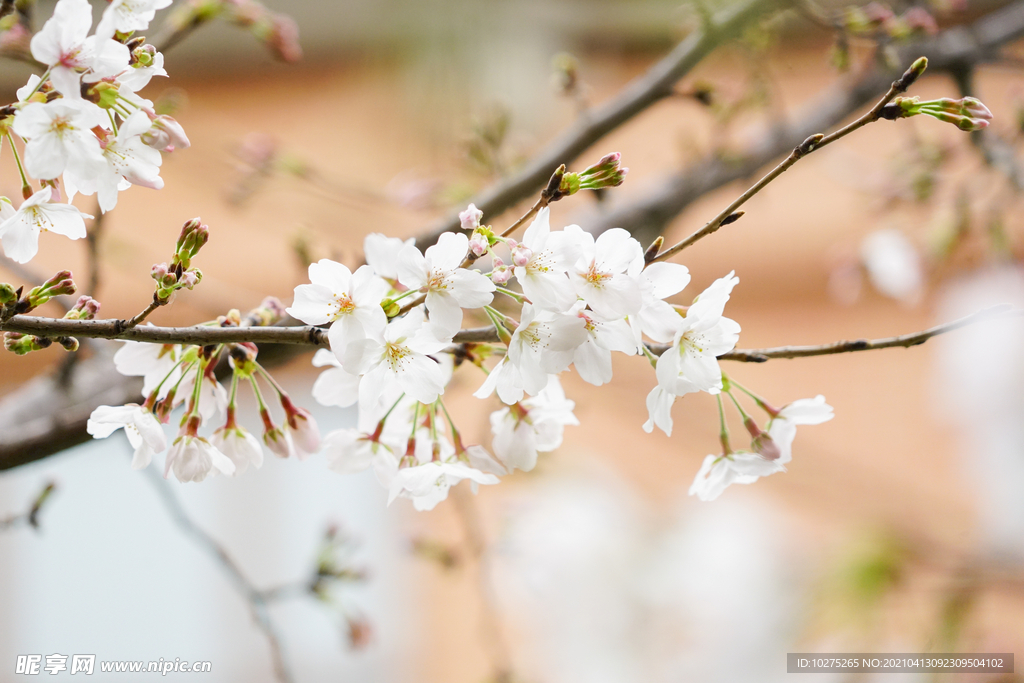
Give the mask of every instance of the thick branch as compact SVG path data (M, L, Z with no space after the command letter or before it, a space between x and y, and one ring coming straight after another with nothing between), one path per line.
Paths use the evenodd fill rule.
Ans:
M512 177L484 191L471 201L487 216L494 216L540 190L548 180L552 170L564 163L569 164L600 139L655 103L672 94L673 86L713 50L737 34L751 22L779 8L781 4L775 0L748 0L720 14L702 30L695 31L646 73L629 84L611 101L587 111L574 126L537 154L526 167ZM458 214L454 213L417 238L417 246L422 249L433 244L442 232L460 230Z

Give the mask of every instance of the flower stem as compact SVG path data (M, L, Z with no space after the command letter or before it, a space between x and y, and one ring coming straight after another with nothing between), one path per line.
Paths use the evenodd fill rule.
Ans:
M32 194L32 190L25 173L17 149L10 132L9 131L6 135L12 151L22 182L22 191L24 199L28 199Z
M716 397L720 422L720 440L723 450L723 455L730 455L732 452L729 442L729 434L725 418L723 402L719 393Z
M509 297L521 304L526 300L524 296L506 288L501 286L496 285L495 287L496 291Z

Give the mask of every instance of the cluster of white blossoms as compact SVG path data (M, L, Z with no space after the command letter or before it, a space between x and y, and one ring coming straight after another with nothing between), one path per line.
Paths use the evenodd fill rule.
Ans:
M166 76L162 54L133 33L147 28L156 11L168 6L172 0L112 0L92 33L93 15L89 0L58 0L53 15L33 37L30 44L32 57L48 68L42 77L33 75L17 93L18 101L3 109L7 115L0 119L0 147L6 137L21 174L23 201L16 210L7 198L0 197L0 237L5 255L22 264L37 254L40 233L47 230L76 240L86 235L85 218L93 218L70 204L76 194L96 195L101 212L114 208L120 192L133 185L161 189L161 153L190 146L182 127L172 117L156 114L153 103L137 94L155 76ZM23 160L19 154L15 137L23 142ZM37 180L40 188L35 191L29 179Z
M430 509L446 497L450 487L467 478L475 485L492 484L516 469L533 470L539 454L559 447L565 426L578 424L557 376L574 366L581 379L598 387L612 380L612 352L646 357L656 369L657 386L648 395L648 433L656 426L671 435L671 409L677 397L696 392L731 395L753 439L750 452L733 452L723 431L723 454L707 458L690 491L705 501L715 498L731 483L747 483L782 470L790 459L796 425L821 423L833 415L822 397L794 402L779 410L750 394L770 418L763 432L744 411L731 391L739 386L722 375L717 357L735 348L740 326L722 314L737 279L732 273L714 282L687 307L666 302L690 283L687 267L670 263L648 263L642 245L622 229L611 229L596 237L574 224L553 232L548 207L541 209L520 240L501 236L479 222L483 215L472 205L461 215L463 228L472 235L448 231L422 253L411 241L371 234L365 240L366 263L353 272L341 264L324 259L309 267L310 284L297 286L289 314L310 325L329 325L330 350L318 350L313 364L328 367L314 385L313 397L325 406L359 406L358 427L327 433L322 444L330 468L347 474L372 468L391 498L410 497L417 509ZM474 396L484 399L496 394L503 406L491 415L492 445L466 444L442 397L457 365L474 365L487 374ZM465 310L475 309L490 322L501 344L460 340ZM494 305L497 295L518 312L514 315ZM471 268L489 258L488 272ZM617 165L617 154L601 161Z
M775 408L722 373L717 357L734 349L741 328L723 312L737 279L732 273L712 283L686 307L665 301L688 286L690 275L683 265L650 261L638 241L616 228L595 237L577 226L551 231L549 207L541 208L520 240L495 234L472 204L461 216L466 233L448 231L423 252L413 242L371 233L364 242L365 264L354 270L326 258L309 266L310 283L297 286L289 314L309 325L325 328L330 348L317 351L312 364L324 368L311 393L323 406L358 407L358 426L321 435L309 411L298 407L256 359L258 348L248 342L197 346L127 342L114 358L119 373L144 377L142 404L98 407L87 424L89 433L100 439L123 427L135 451L133 467L146 467L155 454L166 451L165 476L173 472L180 481L199 481L218 473L234 476L263 463L263 446L280 457L304 458L323 450L329 467L343 474L372 469L392 499L410 498L417 509L432 509L461 480L490 486L515 470L532 471L540 455L561 445L565 425L579 424L558 377L573 366L581 379L598 387L612 380L612 352L645 358L642 367L653 366L657 383L647 398L649 433L656 427L671 435L673 404L678 397L699 391L718 396L723 453L707 457L690 490L704 501L716 498L730 483L748 483L786 469L797 425L822 423L833 416L822 396ZM491 445L466 444L442 397L457 367L473 366L485 373L474 395L484 400L496 395L502 406L491 414ZM185 223L171 263L153 266L157 301L167 301L178 287L190 287L202 277L191 262L208 238L208 228L196 219ZM242 383L251 385L263 423L262 442L235 421L236 397ZM274 324L285 311L275 299L242 317L236 310L209 325L236 327ZM731 450L721 395L730 397L752 439L748 451ZM734 391L748 395L769 417L764 431L744 410ZM258 379L275 392L285 417L281 427L275 425ZM179 406L184 406L177 437L169 443L162 426ZM463 334L464 314L468 310L491 324ZM215 374L223 359L231 368L230 390L223 387ZM489 261L487 272L472 267ZM204 425L217 427L201 436Z

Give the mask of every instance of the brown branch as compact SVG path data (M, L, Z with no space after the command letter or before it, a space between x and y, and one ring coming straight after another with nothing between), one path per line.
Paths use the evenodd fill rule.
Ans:
M118 320L76 320L15 316L1 329L40 336L70 336L125 340L164 344L208 345L234 343L279 344L313 346L329 346L326 329L307 326L285 327L219 327L213 326L167 327L145 326L124 330ZM1024 309L1012 309L1005 304L980 311L955 321L910 334L872 340L840 341L823 345L774 347L761 349L738 349L718 357L723 360L747 362L763 362L775 358L793 358L835 354L895 347L909 347L921 344L931 338L986 319L1024 314ZM454 344L479 343L496 343L500 341L493 326L462 329L453 339ZM647 347L659 355L669 347L655 344Z
M643 75L627 85L617 97L584 113L575 125L537 154L522 171L483 192L471 200L487 216L496 215L543 188L553 169L564 163L569 164L600 139L655 103L672 95L674 85L715 49L736 35L751 22L781 8L782 3L777 0L748 0L721 13L701 30L694 31L671 52ZM460 230L458 214L454 212L417 238L417 246L422 249L434 243L443 232Z
M879 119L883 108L896 96L906 91L911 84L924 72L927 61L923 56L913 64L902 76L891 84L888 90L876 104L866 113L851 123L837 131L827 135L819 133L808 137L800 145L796 146L787 158L735 200L702 228L678 243L655 256L650 262L664 261L703 238L716 232L745 203L800 160L811 153Z

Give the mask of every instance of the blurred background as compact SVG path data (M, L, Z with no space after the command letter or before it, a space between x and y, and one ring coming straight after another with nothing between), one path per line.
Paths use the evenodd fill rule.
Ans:
M673 437L642 432L653 375L644 359L616 357L614 381L597 391L569 372L562 381L581 423L536 468L418 514L402 499L390 506L371 473L344 477L327 470L321 455L304 462L274 459L239 478L183 485L129 469L129 446L120 434L0 473L0 517L25 510L47 481L58 484L33 527L15 522L0 534L0 680L11 680L17 654L96 654L99 660L209 660L209 681L277 681L265 629L270 622L293 680L468 682L507 680L532 682L769 681L786 677L786 652L1022 652L1024 625L1024 325L1014 320L980 324L914 348L724 367L729 374L777 405L823 393L837 414L831 423L801 429L788 473L730 489L712 504L685 495L705 454L718 452L716 403L704 394L677 401ZM193 144L164 158L165 190L132 189L103 221L97 291L105 317L130 317L150 301L149 264L167 260L183 220L199 215L213 235L200 257L203 283L151 317L155 325L193 324L276 295L288 304L308 261L327 257L356 265L366 233L414 236L503 176L646 70L700 24L701 8L669 1L423 2L266 2L296 19L304 58L282 64L243 29L213 21L165 55L170 79L155 79L143 94L174 110ZM973 89L995 114L994 128L1013 163L987 165L968 135L927 117L874 124L799 164L747 204L744 218L682 254L694 281L675 301L684 303L732 269L741 279L725 312L741 324L743 349L886 336L916 331L997 303L1024 304L1017 148L1024 84L1012 44L1003 60L977 68ZM624 185L597 200L584 192L553 206L552 225L587 224L641 197L665 177L709 157L730 158L848 74L833 31L791 13L753 26L702 62L663 100L597 143L573 168L617 150L631 170ZM467 438L487 445L494 402L471 397L481 379L471 368L458 373L445 396ZM0 264L4 281L89 268L86 244L43 234L39 256L24 270ZM706 193L669 223L669 243L696 230L751 183L752 177ZM64 361L60 349L0 358L0 390L6 395ZM318 372L305 354L275 372L292 393L305 397ZM927 5L941 29L975 20L992 5ZM252 617L252 600L208 543L217 542L266 602L262 628ZM355 424L355 409L321 408L304 399L324 431ZM960 95L953 77L929 74L912 91L923 98ZM31 69L8 60L0 72L3 102L11 101ZM852 72L873 61L871 40L853 39L846 59ZM0 194L18 195L16 175L4 162ZM508 226L533 199L484 222ZM954 675L940 680L1019 680L1014 675ZM336 572L331 581L315 581L318 568ZM257 424L250 404L242 424ZM51 12L41 2L36 26Z

